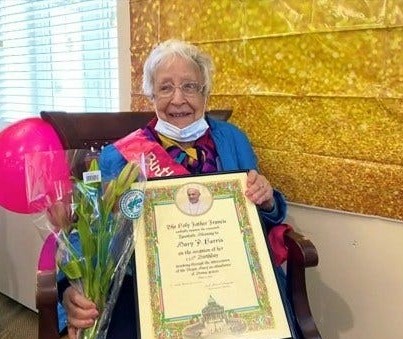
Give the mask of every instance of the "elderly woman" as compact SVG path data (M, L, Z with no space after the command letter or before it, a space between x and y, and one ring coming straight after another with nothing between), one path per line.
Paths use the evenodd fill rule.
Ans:
M234 170L248 170L246 197L258 206L264 225L267 230L283 221L286 214L286 203L281 193L273 189L266 177L257 172L257 160L250 143L244 133L232 124L226 122L213 120L205 115L207 101L212 85L213 64L210 57L199 50L196 46L178 40L170 40L162 43L153 49L144 65L143 74L143 90L145 95L150 98L157 116L144 128L105 148L101 154L100 165L103 176L113 176L121 170L125 164L137 155L130 146L139 141L146 141L149 147L154 146L159 147L158 158L160 166L169 169L158 173L149 172L148 176L159 175L171 175L209 173ZM128 278L124 283L112 316L107 338L135 338L134 314L135 310L132 284ZM75 291L71 286L63 292L63 302L68 314L69 334L72 338L77 329L91 326L98 315L95 305Z

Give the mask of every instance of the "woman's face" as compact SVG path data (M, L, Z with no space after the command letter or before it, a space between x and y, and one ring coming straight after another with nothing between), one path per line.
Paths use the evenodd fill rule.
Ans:
M202 93L203 79L200 71L197 65L183 58L176 56L161 63L157 68L154 75L154 104L157 116L161 119L181 129L189 125L203 116L205 108L206 98Z

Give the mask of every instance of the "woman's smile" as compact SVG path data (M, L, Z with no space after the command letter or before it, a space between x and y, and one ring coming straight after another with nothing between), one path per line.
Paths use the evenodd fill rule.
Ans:
M188 112L173 113L169 113L169 111L167 114L175 118L187 117L188 116L194 113Z

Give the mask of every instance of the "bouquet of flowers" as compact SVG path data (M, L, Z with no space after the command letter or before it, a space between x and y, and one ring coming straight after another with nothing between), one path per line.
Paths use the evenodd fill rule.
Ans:
M65 276L76 289L96 304L100 315L92 327L79 332L79 338L106 338L110 317L115 303L131 256L133 252L136 235L136 222L142 211L146 178L145 171L144 157L140 157L139 163L128 162L115 178L104 178L98 166L97 156L88 157L88 151L80 150L69 150L59 154L52 152L42 152L26 155L26 180L28 201L45 211L38 224L41 229L47 228L56 238L58 246L56 260L60 276ZM54 173L56 163L58 168L58 174Z

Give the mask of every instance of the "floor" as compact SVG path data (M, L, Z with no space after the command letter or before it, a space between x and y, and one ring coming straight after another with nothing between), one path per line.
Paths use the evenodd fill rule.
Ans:
M37 313L29 309L10 298L0 293L0 339L37 339L38 320Z

